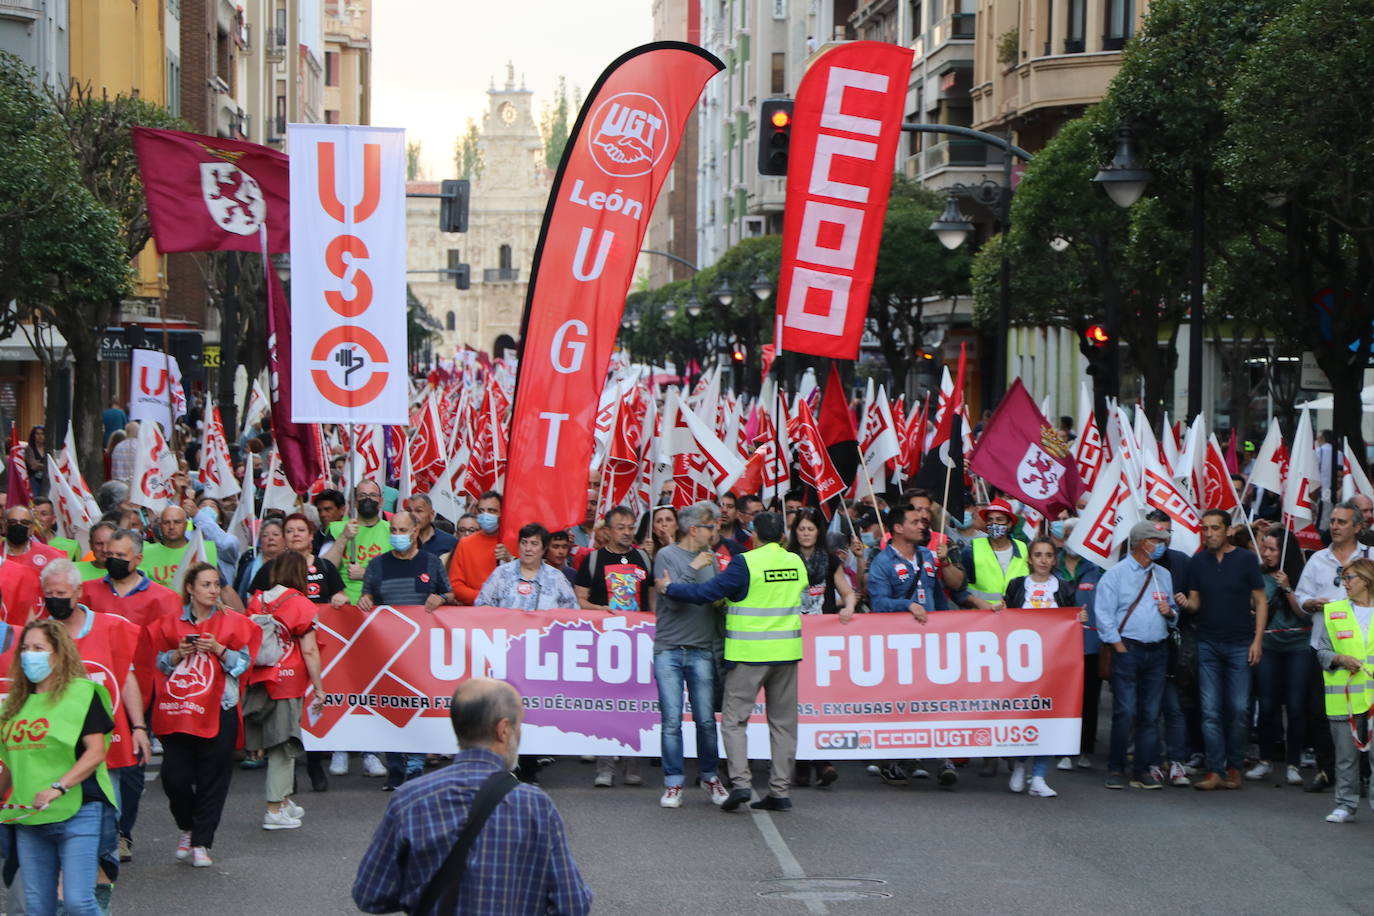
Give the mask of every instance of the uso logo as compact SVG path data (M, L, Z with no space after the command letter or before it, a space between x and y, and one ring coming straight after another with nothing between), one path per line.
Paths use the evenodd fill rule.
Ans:
M816 749L871 749L874 745L871 731L817 731L814 740Z
M18 744L41 741L47 735L50 725L49 720L45 718L32 720L22 719L4 723L0 728L0 742Z

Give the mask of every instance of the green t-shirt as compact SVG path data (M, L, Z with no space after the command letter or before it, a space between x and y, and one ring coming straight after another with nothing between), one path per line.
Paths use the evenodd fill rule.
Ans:
M389 521L380 519L371 526L359 525L357 533L352 542L346 545L338 568L344 582L345 592L350 603L355 605L361 597L363 581L361 574L356 580L349 575L349 564L357 562L364 572L371 559L391 549ZM338 541L349 519L344 519L330 524L327 529L328 537Z
M48 546L64 551L69 559L73 561L77 561L80 555L79 546L76 540L60 537L53 537L48 540Z
M143 559L140 569L153 580L162 585L170 587L175 578L180 565L190 543L177 548L171 548L155 543L145 543ZM210 563L217 564L217 547L211 542L205 540L204 547Z
M78 561L74 564L81 576L83 582L102 578L107 574L107 570L95 566L94 561Z

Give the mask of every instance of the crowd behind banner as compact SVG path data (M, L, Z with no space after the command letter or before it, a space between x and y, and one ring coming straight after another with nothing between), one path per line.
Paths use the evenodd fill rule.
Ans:
M1329 822L1354 818L1372 687L1366 661L1374 638L1374 493L1347 449L1343 462L1328 431L1313 438L1305 414L1294 438L1222 450L1203 417L1154 431L1141 413L1113 404L1104 430L1090 413L1051 424L1031 404L1029 425L1002 412L973 427L962 399L963 370L926 404L890 403L880 386L852 404L832 378L824 398L809 375L791 400L770 383L757 401L724 392L719 371L705 373L689 393L643 367L615 365L598 418L594 467L550 474L547 486L587 486L585 518L564 530L520 518L516 543L501 542L503 458L514 379L504 363L468 358L435 370L414 392L411 426L318 428L329 470L305 493L290 488L256 386L232 460L216 410L194 397L169 437L154 422L130 423L116 404L106 411L106 484L89 490L69 449L47 456L40 433L12 447L0 577L5 665L24 696L0 709L0 757L14 774L0 850L31 901L42 902L60 871L107 903L121 863L133 861L138 812L154 738L163 756L161 784L179 831L176 858L205 868L236 768L265 770L263 830L297 830L306 822L295 769L317 793L357 764L391 791L439 761L433 753L305 752L301 726L325 716L319 620L323 606L365 615L381 605L655 613L653 672L660 702L662 807L684 803L683 708L690 702L699 784L710 802L730 808L740 775L721 773L715 710L730 709L733 669L759 661L743 641L745 554L767 550L805 577L794 602L799 615L895 614L918 634L935 613L1081 607L1070 651L1082 657L1082 718L1078 753L1019 758L876 760L869 770L889 786L927 779L950 790L969 775L1006 776L1009 790L1052 798L1051 771L1100 770L1105 788L1231 790L1266 780L1335 796ZM766 807L790 808L792 787L837 783L833 760L796 760L796 713L769 703L773 764ZM44 738L24 723L61 702L64 740L78 761L22 752ZM1035 481L970 474L957 455L1025 455ZM641 785L651 769L640 757L597 757L592 783ZM35 840L87 831L98 820L101 838L82 845ZM70 692L74 657L99 690ZM1110 684L1110 735L1098 735L1103 682ZM543 759L523 756L518 775L536 783ZM733 723L720 718L728 752Z

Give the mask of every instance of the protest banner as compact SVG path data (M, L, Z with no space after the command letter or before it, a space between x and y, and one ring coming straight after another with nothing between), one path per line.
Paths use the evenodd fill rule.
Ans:
M368 613L346 606L321 608L317 632L322 655L326 704L320 715L304 712L305 746L319 750L359 748L403 752L452 752L455 744L447 707L456 685L472 675L489 675L510 682L525 698L522 753L654 756L660 754L658 694L653 675L654 618L652 614L569 610L527 612L490 608L447 607L428 614L421 607L376 607ZM1075 609L936 612L923 628L905 614L865 614L844 625L835 614L804 617L805 657L799 668L799 759L868 759L934 756L1072 755L1079 751L1083 643ZM767 759L768 733L760 705L749 727L750 755ZM693 729L683 729L688 755L695 754Z

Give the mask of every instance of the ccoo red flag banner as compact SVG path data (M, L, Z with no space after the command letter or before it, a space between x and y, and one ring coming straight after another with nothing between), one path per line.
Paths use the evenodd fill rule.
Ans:
M260 251L260 226L267 226L268 251L275 253L290 251L289 182L287 155L259 144L169 130L134 127L133 142L144 187L153 235L160 252L211 251L219 250Z
M783 241L777 302L783 349L836 359L854 359L858 356L888 202L913 56L912 50L883 42L858 41L846 43L826 52L807 69L796 92L791 131Z
M571 133L551 191L533 263L523 321L519 369L509 441L507 489L502 516L502 539L513 548L518 527L537 520L551 529L569 527L584 519L596 414L633 271L657 195L667 177L687 121L706 81L724 66L720 60L693 44L657 41L626 52L606 69L592 90Z

